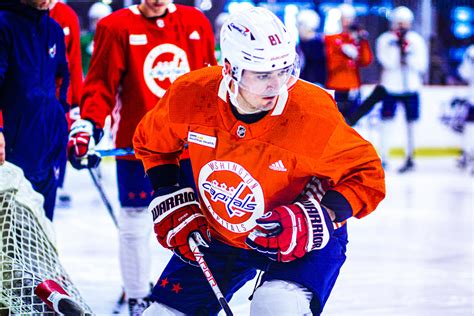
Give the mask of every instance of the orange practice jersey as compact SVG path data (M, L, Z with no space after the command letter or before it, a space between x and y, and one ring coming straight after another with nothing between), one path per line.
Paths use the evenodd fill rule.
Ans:
M379 159L373 147L344 122L332 98L324 90L304 81L299 81L289 93L281 96L275 108L257 123L247 124L236 119L227 101L227 93L221 73L221 67L216 66L195 71L181 77L174 83L154 109L147 113L138 126L134 138L135 155L142 160L146 170L161 164L177 164L185 143L188 142L191 161L203 211L207 217L213 237L233 246L247 248L244 241L248 234L255 226L255 220L266 212L277 206L293 203L313 176L327 180L332 189L342 194L350 204L356 217L362 217L373 211L385 194L384 173Z
M325 36L325 46L326 50L328 75L326 85L327 89L342 90L342 91L358 88L360 87L361 83L359 72L359 67L363 67L369 65L372 60L372 53L368 41L362 38L357 44L349 33L342 33L338 34ZM358 48L359 56L355 61L344 54L341 48L342 44L353 44Z

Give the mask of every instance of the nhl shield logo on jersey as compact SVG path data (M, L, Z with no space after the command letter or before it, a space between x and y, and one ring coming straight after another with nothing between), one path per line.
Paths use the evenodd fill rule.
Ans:
M212 161L203 166L199 174L199 189L202 199L213 218L221 225L228 230L237 233L244 233L249 231L255 227L255 220L263 214L264 210L264 200L263 191L259 182L253 178L251 174L243 167L239 164L229 161Z
M173 44L161 44L152 49L148 54L145 60L143 69L145 82L152 93L161 98L169 86L180 76L190 71L190 68L186 53L183 49Z

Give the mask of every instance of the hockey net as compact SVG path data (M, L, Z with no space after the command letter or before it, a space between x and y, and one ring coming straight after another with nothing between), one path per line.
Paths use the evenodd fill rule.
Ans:
M55 245L54 231L51 222L45 217L43 207L43 197L38 193L34 191L30 183L25 178L21 169L5 161L0 167L0 315L54 315L56 314L33 293L39 283L46 280L54 280L88 313L92 314L90 309L84 301L60 262Z

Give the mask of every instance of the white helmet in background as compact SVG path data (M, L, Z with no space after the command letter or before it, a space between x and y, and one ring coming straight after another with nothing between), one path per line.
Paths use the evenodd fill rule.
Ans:
M414 19L414 15L412 11L408 8L404 6L399 6L392 11L390 15L390 20L392 24L392 25L402 23L406 24L410 24L412 23Z
M108 15L112 12L112 10L110 6L102 2L95 2L90 8L88 12L88 15L89 19L98 19L98 20Z
M234 106L239 107L237 101L238 89L242 88L259 96L274 96L279 95L290 88L296 81L299 75L299 66L295 46L295 42L284 25L279 18L267 9L259 7L255 7L231 15L222 26L220 36L220 44L223 61L230 63L230 68L225 66L223 70L223 75L226 82L230 97ZM241 79L244 70L256 72L272 72L280 69L279 77L280 85L271 91L267 91L262 88L248 85ZM232 81L234 91L229 87Z
M350 20L354 20L356 16L356 12L355 8L351 5L345 3L338 5L338 8L341 14L341 18L347 19Z
M320 25L320 18L318 14L313 10L308 9L304 9L299 12L296 19L296 23L298 30L300 33L305 32L313 32L317 30Z

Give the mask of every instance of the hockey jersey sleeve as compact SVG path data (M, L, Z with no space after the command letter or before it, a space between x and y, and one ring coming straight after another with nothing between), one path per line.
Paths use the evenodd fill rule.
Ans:
M165 164L172 164L179 165L180 156L184 148L185 142L187 135L187 126L170 122L169 117L169 106L172 101L170 96L174 86L171 86L156 106L143 117L135 131L133 139L133 145L135 152L135 156L142 161L145 170L149 170L154 167ZM155 136L160 134L160 138Z
M58 67L56 72L57 86L57 91L58 95L57 97L66 112L69 110L69 106L67 96L68 89L70 84L70 74L66 54L66 50L64 38L64 34L60 31L58 34L59 39L58 42L58 48L57 53L59 57L58 63Z
M407 58L407 63L408 67L422 74L426 72L428 67L428 54L426 45L422 37L418 34L414 32L410 32L408 51Z
M325 178L329 179L331 190L338 192L349 203L352 210L352 215L358 218L362 218L372 212L385 195L385 191L384 172L379 158L372 145L361 137L357 132L341 121L336 127L328 141L323 153L315 164L317 166L319 177Z
M103 128L106 118L111 112L116 102L116 96L119 85L126 68L126 62L125 55L127 50L126 41L120 33L111 29L111 28L100 21L97 26L96 33L94 37L94 49L88 74L85 81L81 103L81 117L92 121L102 128Z
M71 37L66 48L67 52L69 66L71 91L71 105L79 105L82 93L83 81L82 62L80 42L80 30L79 21L77 15L71 15L70 26L69 24L70 32L69 36Z
M376 55L377 59L384 69L391 70L400 68L400 49L390 44L396 39L388 31L379 36L376 41Z
M371 62L373 58L371 49L369 43L366 39L364 39L360 41L359 54L358 64L363 67L368 66Z

